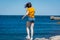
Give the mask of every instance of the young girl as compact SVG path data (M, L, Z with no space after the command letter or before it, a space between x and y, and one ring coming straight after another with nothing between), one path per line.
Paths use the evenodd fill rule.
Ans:
M25 7L27 10L26 9L26 13L22 18L23 20L25 16L28 16L28 20L26 26L27 33L27 37L25 38L30 39L32 40L33 38L33 30L35 18L34 19L35 9L31 6L33 5L29 2L27 3L26 3ZM30 36L30 32L31 30L31 34Z

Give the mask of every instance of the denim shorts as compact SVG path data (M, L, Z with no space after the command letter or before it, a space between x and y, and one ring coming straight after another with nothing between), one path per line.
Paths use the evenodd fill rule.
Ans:
M34 22L35 20L35 18L32 18L28 17L28 21L30 22Z

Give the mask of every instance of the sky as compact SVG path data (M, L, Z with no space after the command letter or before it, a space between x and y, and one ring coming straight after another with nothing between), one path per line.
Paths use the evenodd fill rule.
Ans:
M34 7L36 12L35 15L60 15L60 0L0 0L0 15L25 15L26 11L26 9L24 7L27 2L31 2L33 7Z

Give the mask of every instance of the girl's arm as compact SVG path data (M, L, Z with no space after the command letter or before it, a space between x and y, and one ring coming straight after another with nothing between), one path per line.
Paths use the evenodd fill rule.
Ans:
M28 15L29 11L25 12L27 13L21 18L23 19Z

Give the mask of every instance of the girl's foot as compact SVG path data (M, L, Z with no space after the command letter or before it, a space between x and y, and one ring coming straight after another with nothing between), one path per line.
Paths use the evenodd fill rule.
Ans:
M30 39L30 36L26 36L26 39Z
M32 36L30 40L33 40Z

